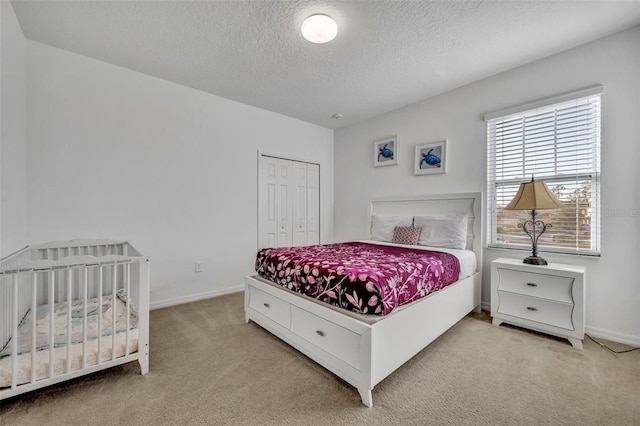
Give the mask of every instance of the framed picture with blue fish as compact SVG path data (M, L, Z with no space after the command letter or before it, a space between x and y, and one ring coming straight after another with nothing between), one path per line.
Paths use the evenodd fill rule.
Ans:
M375 141L373 149L374 161L374 167L393 165L398 165L398 139L397 135Z
M421 175L446 173L447 153L447 140L421 145L415 147L414 170L414 175Z

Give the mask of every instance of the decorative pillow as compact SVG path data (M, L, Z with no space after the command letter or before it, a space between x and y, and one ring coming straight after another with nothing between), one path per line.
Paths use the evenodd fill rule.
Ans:
M403 227L395 227L393 235L392 243L408 245L417 245L422 229L411 226L409 227L401 226Z
M453 214L434 216L414 216L414 226L418 228L422 228L418 244L435 247L461 249L465 249L467 244L467 222L468 218L466 213L451 213Z
M372 215L371 230L371 239L376 241L391 242L393 238L394 228L397 226L401 227L404 226L412 226L413 221L413 217L393 216L386 216L388 217Z

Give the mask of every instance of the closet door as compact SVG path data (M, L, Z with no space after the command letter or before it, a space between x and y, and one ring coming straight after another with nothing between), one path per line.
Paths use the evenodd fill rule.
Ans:
M307 163L293 162L293 243L294 246L300 246L307 245Z
M306 186L307 198L306 202L307 208L307 219L306 221L307 235L306 245L313 245L320 244L320 222L319 218L320 214L320 166L317 164L306 164L307 180L307 188Z
M258 248L300 246L320 243L319 232L320 197L319 186L319 165L265 156L260 156L259 162L258 203Z
M283 247L292 245L292 228L293 224L291 215L293 203L292 196L293 186L292 165L291 161L270 157L260 156L259 204L258 208L259 220L259 247Z

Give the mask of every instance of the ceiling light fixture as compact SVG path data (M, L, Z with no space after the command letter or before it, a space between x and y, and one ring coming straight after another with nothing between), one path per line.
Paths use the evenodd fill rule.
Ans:
M338 30L337 23L329 16L321 14L317 14L309 17L302 23L301 31L304 38L310 42L319 44L328 42L332 40L336 37Z

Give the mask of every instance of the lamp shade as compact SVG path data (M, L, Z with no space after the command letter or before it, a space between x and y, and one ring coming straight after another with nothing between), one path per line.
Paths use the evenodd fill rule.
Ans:
M551 192L543 181L536 181L532 178L531 182L526 182L521 184L517 193L513 199L505 208L507 210L529 210L552 209L562 209L564 206L552 192Z

